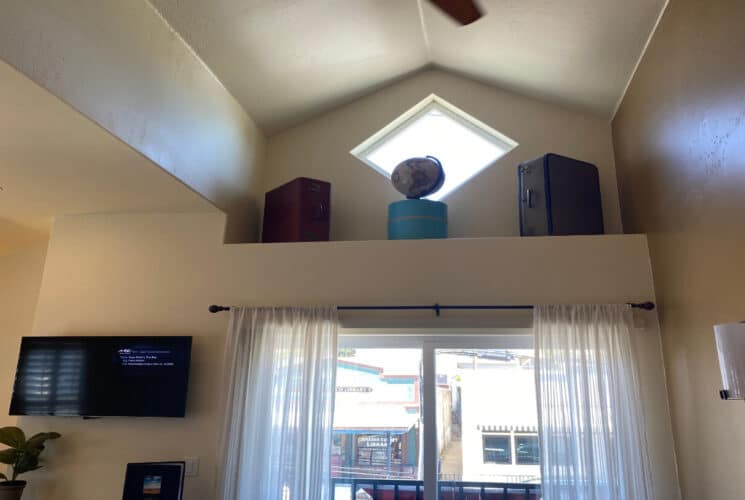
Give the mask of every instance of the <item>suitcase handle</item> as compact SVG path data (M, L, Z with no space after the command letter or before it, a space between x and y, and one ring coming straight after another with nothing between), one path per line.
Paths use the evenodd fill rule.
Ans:
M324 221L328 220L329 216L329 214L325 203L321 201L318 205L318 210L315 215L313 219L320 221Z
M525 197L524 202L525 200L527 204L527 208L534 208L533 203L533 191L529 188L527 188Z

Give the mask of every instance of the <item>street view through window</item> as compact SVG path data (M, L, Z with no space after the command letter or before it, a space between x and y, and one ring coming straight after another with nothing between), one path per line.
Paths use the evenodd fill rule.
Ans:
M367 348L340 348L338 355L332 455L332 480L336 500L364 500L394 497L385 493L396 489L401 500L423 498L423 473L424 406L422 394L427 383L435 384L438 495L440 499L459 498L460 486L474 484L480 486L497 484L540 485L540 468L534 371L534 355L532 350L480 349L435 349L435 381L423 380L423 349Z

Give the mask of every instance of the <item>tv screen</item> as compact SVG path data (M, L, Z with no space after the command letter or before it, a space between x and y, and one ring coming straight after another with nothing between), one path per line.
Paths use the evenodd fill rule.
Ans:
M184 417L185 411L192 337L24 337L22 341L9 415Z

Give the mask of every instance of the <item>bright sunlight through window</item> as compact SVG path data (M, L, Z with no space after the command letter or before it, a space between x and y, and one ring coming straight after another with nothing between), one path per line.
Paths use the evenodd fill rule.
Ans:
M397 165L403 160L414 157L434 156L440 160L446 173L446 179L442 189L427 198L434 200L442 200L473 177L517 146L516 142L440 98L432 94L395 120L390 124L351 151L353 155L389 178Z

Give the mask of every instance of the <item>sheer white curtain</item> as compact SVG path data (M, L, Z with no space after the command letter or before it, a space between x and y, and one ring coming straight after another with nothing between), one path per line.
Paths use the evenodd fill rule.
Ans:
M653 498L644 421L641 404L638 374L630 337L633 326L629 307L621 305L582 305L578 306L539 306L534 309L534 326L536 357L536 376L542 461L543 500L645 500Z
M218 497L222 500L325 500L330 498L330 457L338 325L336 308L233 308L226 342L225 377L227 388L226 414L221 442L221 468L218 472Z

